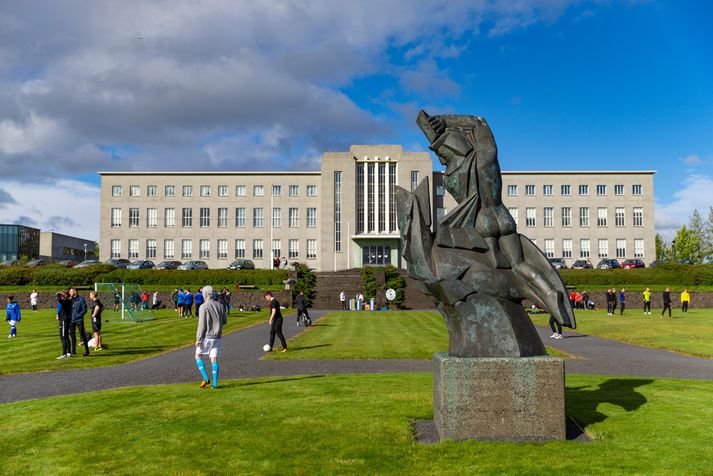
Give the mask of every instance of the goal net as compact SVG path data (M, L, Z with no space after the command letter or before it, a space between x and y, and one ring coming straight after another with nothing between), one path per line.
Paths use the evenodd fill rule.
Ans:
M95 283L94 289L98 294L99 299L104 303L105 309L114 309L121 312L121 316L122 322L142 322L157 319L151 307L151 297L149 294L148 299L142 300L143 291L140 285L132 283Z

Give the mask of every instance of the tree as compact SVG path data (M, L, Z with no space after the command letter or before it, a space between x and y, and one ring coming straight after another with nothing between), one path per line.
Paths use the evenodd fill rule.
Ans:
M686 227L685 223L677 232L672 247L674 258L680 260L690 260L698 264L701 260L700 251L700 236Z
M701 252L703 257L713 258L713 206L710 206L709 208L707 221L704 223L702 237L701 248Z
M667 243L663 239L660 234L657 233L655 237L656 259L661 260L670 259L670 249Z

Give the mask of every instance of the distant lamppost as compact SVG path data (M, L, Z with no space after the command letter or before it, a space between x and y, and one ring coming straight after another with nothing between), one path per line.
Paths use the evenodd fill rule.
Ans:
M87 259L87 243L84 243L84 261L88 260Z
M675 238L673 241L672 239L672 260L675 261L676 261L676 250L675 248L676 242Z

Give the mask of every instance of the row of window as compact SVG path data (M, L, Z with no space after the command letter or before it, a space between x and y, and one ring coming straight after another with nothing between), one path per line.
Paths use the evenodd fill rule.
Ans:
M166 185L164 188L164 197L176 197L176 185ZM252 196L265 196L265 187L262 185L252 185ZM148 185L146 188L146 196L151 197L158 197L158 185ZM129 197L137 197L141 195L141 187L138 185L129 185ZM211 197L211 186L207 185L199 185L199 191L201 197ZM219 185L217 188L217 196L222 197L227 197L229 193L229 189L228 185ZM182 196L189 197L193 196L193 185L181 185ZM288 196L300 196L300 185L288 185ZM112 185L112 196L116 197L123 196L123 185ZM235 188L235 196L246 196L247 189L245 185L237 185ZM317 185L306 185L306 196L317 196ZM282 185L272 185L272 196L281 196L282 192Z
M572 186L568 184L560 185L560 195L569 197L572 193ZM608 186L604 184L597 184L595 188L597 196L603 196L607 195ZM590 187L586 184L582 184L578 186L578 194L582 196L586 196L590 194ZM550 184L542 186L542 194L545 196L552 196L554 192L554 186ZM518 185L512 184L507 186L507 196L518 196ZM526 196L532 196L536 195L536 185L528 184L524 186ZM614 190L614 195L620 196L624 195L625 189L624 185L618 184L613 186ZM643 193L641 184L633 184L631 193L635 196L639 196Z
M162 221L159 216L159 208L146 208L145 213L145 226L151 228L158 227L160 220L165 228L171 228L176 227L177 215L177 208L164 208ZM198 226L202 228L211 226L212 208L198 208ZM180 208L180 225L185 228L192 227L194 222L193 208ZM234 210L234 227L245 227L247 223L247 208L237 206ZM255 206L252 210L252 227L260 228L265 226L264 208ZM229 209L226 207L216 208L216 222L218 227L229 227ZM300 227L300 208L288 208L287 219L288 228ZM140 208L128 208L128 227L141 227ZM111 208L111 228L123 227L123 208ZM306 211L306 226L312 228L317 226L317 208L308 207ZM282 208L272 208L271 227L278 228L282 226Z
M179 258L184 259L211 259L211 240L205 239L198 240L198 253L194 252L194 240L188 239L177 240L164 238L162 259L170 260ZM118 239L112 239L110 243L110 254L112 259L126 257L130 259L140 259L141 243L139 239L129 239L126 244L127 248L122 250L122 241ZM287 244L287 257L292 258L300 258L303 251L307 259L317 259L317 239L305 239L305 249L301 250L300 239L288 239ZM159 242L155 239L147 239L144 243L144 259L157 259ZM216 258L221 259L229 259L228 239L219 239L215 241ZM264 253L264 239L252 239L252 259L260 259L268 257ZM234 239L234 258L247 258L246 250L247 240L243 239ZM272 239L271 248L272 257L278 257L283 256L282 239ZM181 249L176 250L177 244Z
M609 209L605 207L598 207L596 213L596 227L605 227L609 226ZM545 207L542 209L543 227L555 227L555 211L554 207ZM572 227L572 207L560 207L560 222L562 227ZM626 227L626 209L623 207L614 207L614 226L619 227ZM590 227L590 207L579 207L578 212L578 222L580 227ZM537 227L537 208L528 208L525 208L525 227ZM632 225L635 227L642 227L644 219L642 207L633 207L632 212ZM510 208L508 209L516 224L519 226L519 208Z
M609 239L597 239L597 258L610 258ZM593 257L591 250L591 240L587 238L579 240L579 258L588 258ZM627 258L627 239L615 239L615 258ZM573 239L562 239L561 257L566 258L573 258ZM555 239L545 239L543 250L545 254L548 258L556 257L555 243ZM644 239L637 238L633 240L634 250L634 258L644 258ZM537 245L536 240L532 241Z

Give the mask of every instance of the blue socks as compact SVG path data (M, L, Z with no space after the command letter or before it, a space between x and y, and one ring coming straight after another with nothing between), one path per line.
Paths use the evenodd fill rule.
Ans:
M219 367L218 362L212 362L212 385L215 389L216 388L218 383L218 379Z
M15 336L17 335L16 326L11 326L10 333L10 335Z
M207 381L209 380L206 371L203 361L201 357L196 357L196 362L198 369L200 372L203 378L203 380Z

